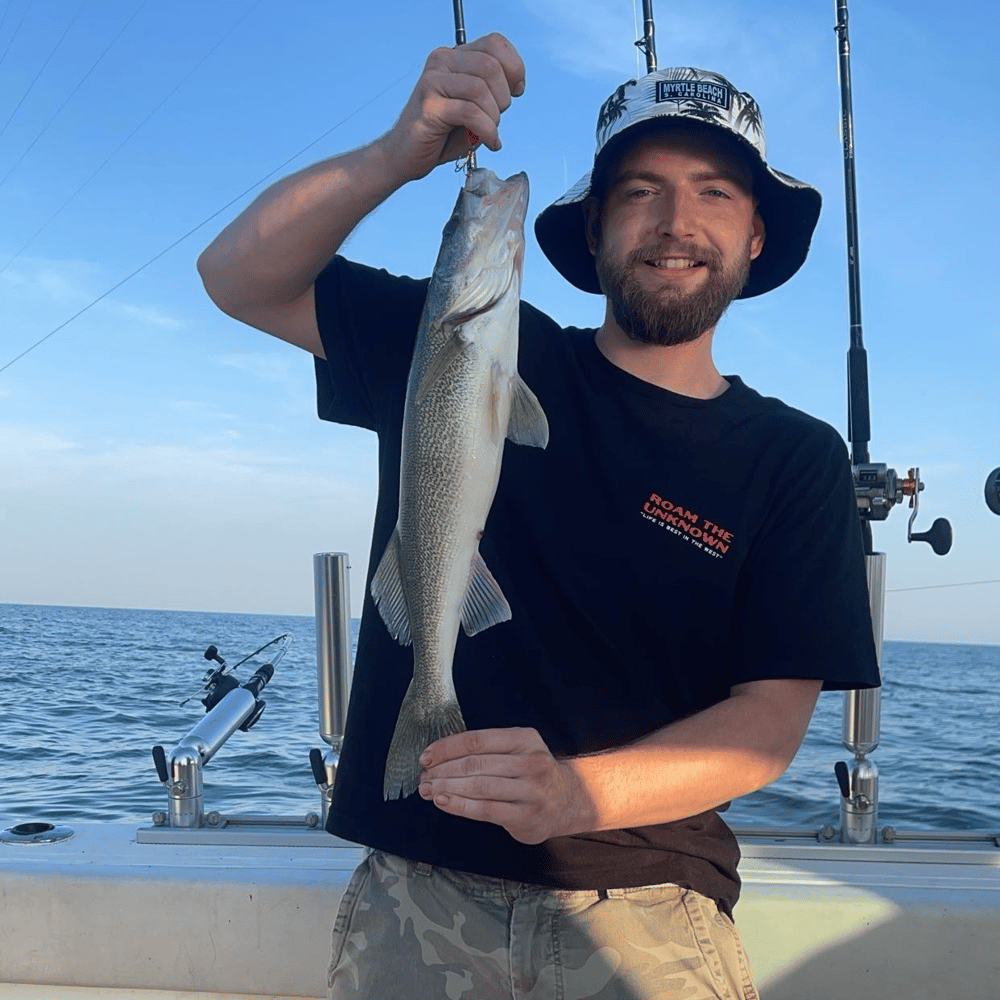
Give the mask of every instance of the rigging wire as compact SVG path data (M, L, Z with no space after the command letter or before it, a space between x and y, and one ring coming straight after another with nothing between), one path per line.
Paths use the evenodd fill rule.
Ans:
M143 0L100 55L86 72L49 120L11 167L7 173L0 181L0 187L4 184L17 167L46 132L58 116L85 82L146 4L149 0Z
M36 75L2 127L0 127L0 136L2 136L18 111L29 95L63 41L89 0L83 0L78 10L66 27Z
M888 589L886 593L906 592L911 591L957 587L977 585L994 584L1000 583L1000 579L995 580L975 581L960 583L933 585L929 585L917 587Z
M0 55L0 64L1 66L9 50L21 28L28 13L33 5L34 0L31 0L22 15L2 55Z
M103 169L176 92L205 62L215 51L242 23L263 0L257 1L239 18L188 73L183 76L177 83L162 99L56 210L48 219L14 254L0 269L0 275L13 263Z
M0 16L0 31L1 33L5 24L12 0L7 0L2 16Z
M638 21L636 0L632 0L633 14L633 37L638 37ZM636 66L636 79L642 77L641 69L639 49L637 45L634 50Z
M1 374L18 361L125 284L203 227L281 171L348 121L374 103L414 72L409 69L360 106L255 182L119 281L0 368Z

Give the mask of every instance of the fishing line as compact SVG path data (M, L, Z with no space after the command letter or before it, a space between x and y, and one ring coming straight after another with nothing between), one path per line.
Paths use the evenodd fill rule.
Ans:
M73 200L103 169L176 92L204 63L263 0L256 0L201 59L135 127L105 159L62 204L53 214L20 248L0 269L0 275L12 264ZM140 10L148 0L143 0Z
M218 216L227 210L293 162L332 133L387 93L405 79L411 76L415 72L411 69L404 73L367 101L286 160L152 257L129 274L0 368L0 373L5 371L18 361L125 284Z
M26 17L32 6L35 0L31 0L25 10L13 33L11 38L6 47L2 55L0 55L0 64L1 66Z
M110 50L149 0L143 0L140 4L114 37L105 49L98 57L38 134L32 141L6 174L0 181L0 186L2 186L52 124L58 116Z
M5 24L12 0L7 0L7 2L5 5L2 17L0 17L0 31L1 33Z
M633 12L633 37L638 37L638 21L636 0L632 0ZM638 45L635 50L636 76L637 78L642 75L641 71L640 56Z
M903 588L887 589L886 593L904 592L911 591L933 589L939 589L951 587L957 587L1000 583L1000 579L995 580L977 581L970 582L936 585L930 585L917 587Z
M15 115L27 98L44 71L89 0L83 0L82 4L65 29L41 67L7 120L0 131L1 138Z

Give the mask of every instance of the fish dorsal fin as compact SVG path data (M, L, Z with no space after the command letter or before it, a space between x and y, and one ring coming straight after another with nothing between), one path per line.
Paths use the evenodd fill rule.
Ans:
M472 636L489 627L511 619L512 613L509 605L500 587L477 550L474 555L468 588L462 610L462 625L467 635Z
M545 448L549 438L549 429L546 416L536 396L516 372L511 377L511 402L509 419L506 437L515 443Z
M390 539L372 580L370 590L375 603L390 634L404 647L412 643L408 611L402 586L400 570L400 539L397 526Z

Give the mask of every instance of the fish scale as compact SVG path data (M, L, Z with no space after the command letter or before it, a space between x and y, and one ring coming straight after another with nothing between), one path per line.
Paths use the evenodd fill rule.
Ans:
M444 232L418 331L408 381L402 433L398 521L371 583L371 593L389 631L402 645L413 645L414 666L387 756L383 793L386 800L414 793L420 774L419 755L433 740L466 729L454 687L452 664L459 626L470 636L512 617L509 605L479 554L479 544L498 483L505 439L544 448L548 441L548 424L538 400L517 374L518 315L528 178L522 173L501 181L490 170L471 170Z

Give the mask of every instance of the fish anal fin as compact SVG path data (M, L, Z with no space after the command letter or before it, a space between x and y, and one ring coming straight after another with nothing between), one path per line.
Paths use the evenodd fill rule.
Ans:
M390 634L403 646L409 646L412 641L410 631L409 615L403 590L400 569L400 539L397 527L393 532L371 582L370 591L382 618Z
M546 416L536 396L516 372L511 377L511 398L510 413L506 437L515 443L543 448L547 445L549 437L549 428Z
M473 561L468 588L462 609L461 622L467 635L472 636L489 627L511 619L512 615L510 607L499 585L490 572L481 555L476 551Z

